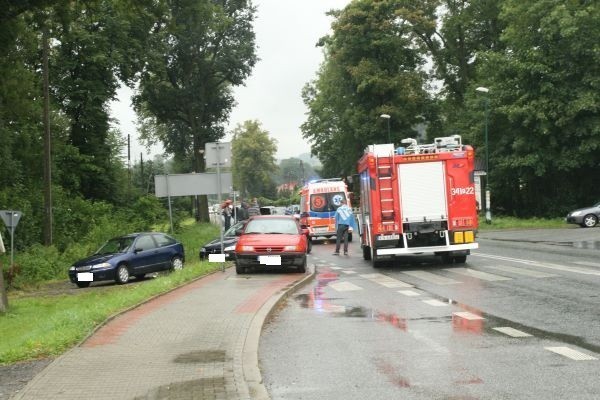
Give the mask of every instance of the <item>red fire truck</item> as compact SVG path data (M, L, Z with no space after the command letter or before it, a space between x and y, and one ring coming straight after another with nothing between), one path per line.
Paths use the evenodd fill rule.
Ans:
M470 145L463 145L460 135L436 138L432 144L418 144L415 139L404 139L401 147L395 148L393 144L381 144L369 145L358 163L358 171L360 178L360 196L359 230L364 259L372 261L374 267L378 267L381 261L404 255L426 253L433 253L441 256L444 263L464 263L471 249L476 249L475 233L478 226L474 178L474 150Z

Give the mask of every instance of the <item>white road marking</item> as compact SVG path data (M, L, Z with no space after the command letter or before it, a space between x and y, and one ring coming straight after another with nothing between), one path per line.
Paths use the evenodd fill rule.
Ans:
M497 331L512 337L531 337L532 335L510 327L495 327L491 329L493 329Z
M434 299L431 299L427 300L423 300L423 302L429 305L437 307L447 306L450 304Z
M399 280L394 279L388 276L381 274L376 273L374 274L364 274L360 276L369 280L376 283L389 288L411 288L414 286Z
M481 265L481 267L486 268L490 268L525 276L537 278L556 277L556 274L552 274L524 269L515 267L500 265Z
M331 269L336 270L341 270L342 268L343 267L330 266Z
M448 268L444 270L451 272L471 277L487 281L501 281L512 280L512 278L497 275L479 271L468 268Z
M413 297L422 295L421 294L421 293L411 290L401 290L397 292L400 293L406 296Z
M346 274L355 274L358 272L351 270L342 270L341 272L345 273Z
M567 347L545 347L545 349L558 354L577 361L598 360L597 358L592 356Z
M580 265L596 267L600 267L600 263L590 262L585 261L581 261L579 262L573 262L576 264Z
M471 320L481 320L486 319L478 315L470 312L464 311L466 312L454 312L453 315L464 319Z
M440 285L459 284L461 282L448 278L443 277L435 274L418 270L413 271L405 271L402 273L412 276L426 281L432 283Z
M331 288L337 291L341 292L346 291L350 291L363 290L362 288L350 282L337 282L329 285Z
M593 275L600 276L600 271L596 271L588 269L561 265L549 263L542 263L533 261L500 256L478 253L471 254L474 256L512 262L521 263L531 266L543 268L553 269L563 271L582 274L587 275Z

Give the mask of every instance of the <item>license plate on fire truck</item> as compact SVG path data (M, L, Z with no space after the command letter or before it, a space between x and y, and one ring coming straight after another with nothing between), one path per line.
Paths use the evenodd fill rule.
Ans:
M398 240L399 238L399 234L390 234L388 235L380 235L376 238L379 240Z
M314 227L313 230L313 232L318 233L324 233L328 232L328 228L326 227Z

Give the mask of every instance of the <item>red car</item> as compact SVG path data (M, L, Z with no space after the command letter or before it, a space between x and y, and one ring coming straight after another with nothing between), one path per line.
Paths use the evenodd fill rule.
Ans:
M310 251L310 243L308 239L308 230L301 228L298 222L293 216L279 215L262 215L251 217L242 230L235 249L235 257L236 273L241 274L250 268L259 269L284 268L292 268L302 273L306 271L307 255Z

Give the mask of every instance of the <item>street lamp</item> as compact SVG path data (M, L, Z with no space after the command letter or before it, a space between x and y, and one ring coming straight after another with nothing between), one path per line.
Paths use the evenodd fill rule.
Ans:
M485 87L478 87L474 90L485 94L484 101L485 99L485 119L484 132L485 154L485 170L486 174L485 207L486 211L485 212L486 223L491 223L491 205L489 183L489 157L488 134L489 105L489 89Z
M391 142L390 133L390 122L391 116L388 114L382 114L381 113L380 118L383 118L387 120L388 141L388 143L393 143Z

